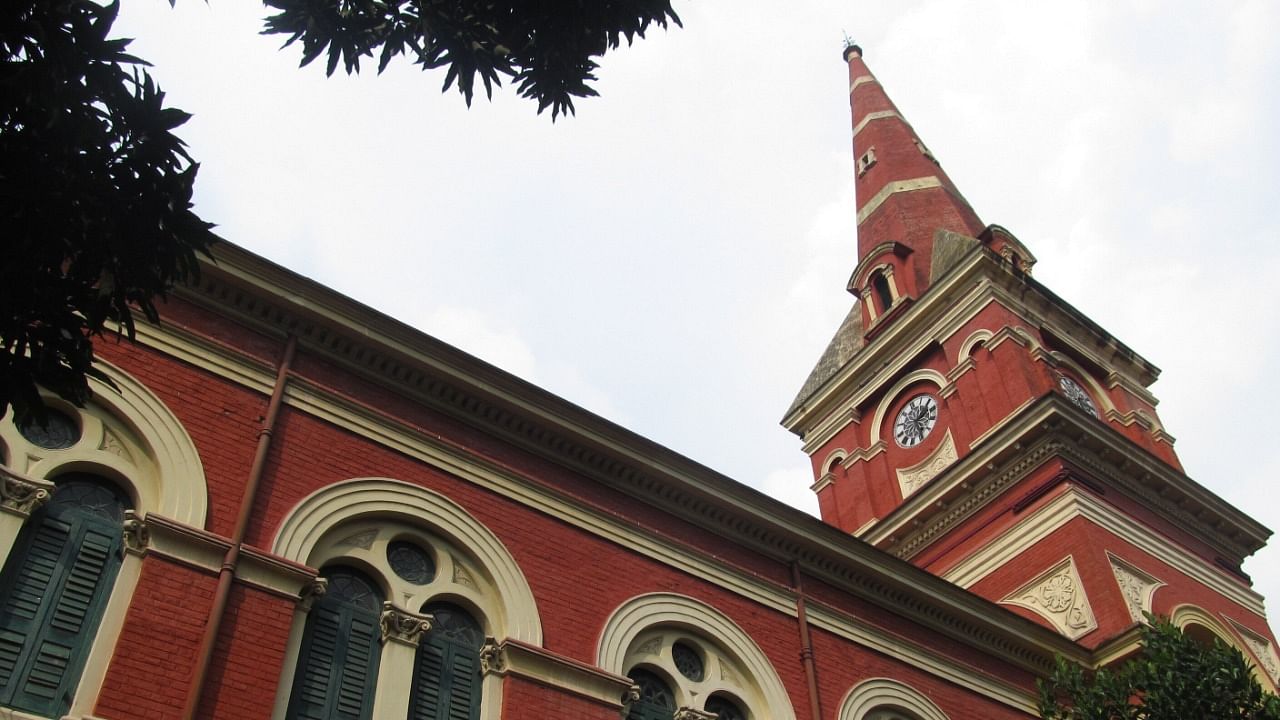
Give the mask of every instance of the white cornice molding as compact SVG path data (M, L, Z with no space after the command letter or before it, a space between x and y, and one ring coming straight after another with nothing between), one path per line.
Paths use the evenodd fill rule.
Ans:
M1096 480L1128 496L1209 544L1226 559L1238 563L1264 545L1270 531L1255 520L1154 455L1137 446L1108 423L1099 421L1054 392L1038 399L1006 423L926 487L896 507L865 539L904 558L910 558L994 499L1053 454L1065 458Z
M623 697L634 683L630 678L610 673L528 643L509 638L500 642L490 642L481 650L481 661L484 673L504 677L509 675L519 677L587 699L618 711L623 709Z
M782 420L784 427L802 436L806 447L821 447L820 437L830 438L839 428L837 413L859 407L908 365L931 343L941 342L955 334L993 300L1024 317L1026 322L1062 338L1072 338L1076 335L1088 336L1098 341L1089 346L1072 340L1072 350L1099 367L1112 367L1108 382L1126 390L1153 406L1155 399L1145 388L1160 371L1034 280L1009 273L985 250L975 249L907 310L906 314L868 345L809 398ZM994 329L989 345L993 349L1006 340L1014 340L1035 350L1037 343L1023 328ZM1146 383L1137 378L1145 375Z
M319 353L338 366L401 392L407 399L437 409L678 517L704 526L779 562L799 561L809 575L871 601L893 607L906 618L1041 672L1050 665L1053 652L1076 656L1082 651L1019 617L992 614L991 604L858 542L811 517L753 491L440 342L238 248L226 246L217 265L208 265L200 288L183 290L183 297L273 337L295 332L304 351ZM378 412L299 379L290 384L286 402L360 435L441 468L603 537L614 538L637 551L789 614L795 613L787 592L692 549L621 525L615 516L588 508L477 458L439 438L425 436Z
M886 634L851 616L834 613L825 605L810 601L808 608L808 618L813 626L902 662L940 678L967 688L1010 707L1034 714L1037 707L1036 696L971 666L961 665L947 659L931 650L897 636Z
M1065 492L1024 517L1000 536L973 552L969 557L942 573L942 577L963 588L971 587L1024 551L1040 543L1073 519L1081 517L1144 552L1160 559L1182 574L1216 592L1251 613L1265 618L1265 610L1262 596L1229 575L1163 538L1091 494L1075 488L1068 488Z

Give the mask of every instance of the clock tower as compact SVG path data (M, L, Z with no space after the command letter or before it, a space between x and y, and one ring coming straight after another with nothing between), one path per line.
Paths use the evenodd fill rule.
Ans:
M859 46L845 49L852 114L859 261L847 282L853 305L790 407L782 424L800 437L811 460L822 519L859 538L1042 624L1095 651L1118 657L1131 651L1144 611L1167 615L1190 632L1216 636L1246 651L1267 689L1280 682L1280 663L1261 599L1241 569L1242 560L1263 546L1271 532L1184 474L1150 388L1160 370L1034 278L1035 255L1017 237L1001 226L984 224L865 64Z

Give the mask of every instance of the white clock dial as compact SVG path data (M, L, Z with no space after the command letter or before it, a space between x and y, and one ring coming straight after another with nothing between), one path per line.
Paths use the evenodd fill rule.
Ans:
M912 447L920 443L930 434L936 423L938 415L938 408L936 400L930 395L922 394L914 397L901 409L896 418L894 425L894 436L899 446L906 448Z
M1074 404L1089 413L1095 417L1100 417L1097 409L1088 393L1072 378L1065 376L1060 376L1058 382L1060 388L1065 396Z

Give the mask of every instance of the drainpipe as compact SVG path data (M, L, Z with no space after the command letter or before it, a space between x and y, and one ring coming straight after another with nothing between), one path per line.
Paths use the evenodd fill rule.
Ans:
M272 395L257 438L256 451L242 498L235 526L219 572L218 583L209 617L197 656L197 663L189 685L182 717L186 720L195 720L209 668L226 609L232 584L257 492L265 466L289 373L296 351L297 341L295 336L289 335L278 368Z
M809 694L809 702L811 709L812 720L822 720L822 716L816 674L814 658L807 617L806 600L802 585L800 567L798 561L792 561L791 566L792 583L796 596L796 606L798 622L799 636L801 647L800 657L805 672Z

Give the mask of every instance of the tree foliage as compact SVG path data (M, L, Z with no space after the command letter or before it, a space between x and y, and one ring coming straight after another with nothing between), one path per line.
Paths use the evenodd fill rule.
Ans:
M93 367L93 342L105 335L135 337L134 312L158 322L157 300L176 284L192 279L217 236L191 209L197 166L173 130L188 120L187 113L163 106L164 96L145 69L148 63L127 53L129 41L109 37L120 4L90 0L6 0L0 4L0 230L5 240L0 272L0 416L12 405L18 423L44 419L39 385L80 406L91 397L87 377L107 378ZM276 12L266 20L265 34L288 34L286 45L300 42L304 66L327 52L328 75L341 64L348 73L358 72L361 58L377 53L379 73L401 54L424 68L445 68L444 91L456 83L469 106L478 75L488 95L505 75L523 96L537 100L539 112L551 107L553 117L574 111L573 99L592 96L596 56L643 35L651 25L680 24L668 0L532 0L502 3L485 0L266 0Z
M44 416L37 383L79 405L91 397L86 376L105 378L93 365L92 340L108 332L134 337L136 311L154 322L158 317L155 301L174 283L197 272L197 253L206 252L217 236L190 208L197 167L173 130L188 120L187 113L163 106L164 96L144 68L146 63L126 52L129 41L108 37L119 8L118 2L105 6L82 0L6 0L0 15L0 234L5 240L0 283L0 415L12 404L19 423Z
M1249 663L1239 650L1216 640L1212 645L1206 645L1187 635L1167 620L1148 615L1149 624L1142 629L1142 649L1138 656L1113 669L1105 668L1089 674L1080 667L1059 658L1055 672L1048 682L1041 682L1040 714L1046 720L1280 720L1280 698L1263 690L1252 673Z
M595 79L596 57L640 36L653 24L663 27L681 22L667 0L533 0L498 2L483 0L266 0L266 5L280 12L267 18L265 33L289 35L286 45L301 41L304 67L327 52L326 73L331 75L341 63L348 74L359 71L361 58L377 55L380 74L396 56L403 55L425 69L447 67L443 87L446 92L454 82L470 106L478 74L488 97L504 75L512 80L521 96L537 100L540 112L551 107L553 121L558 114L574 112L573 99L598 95L588 84Z

